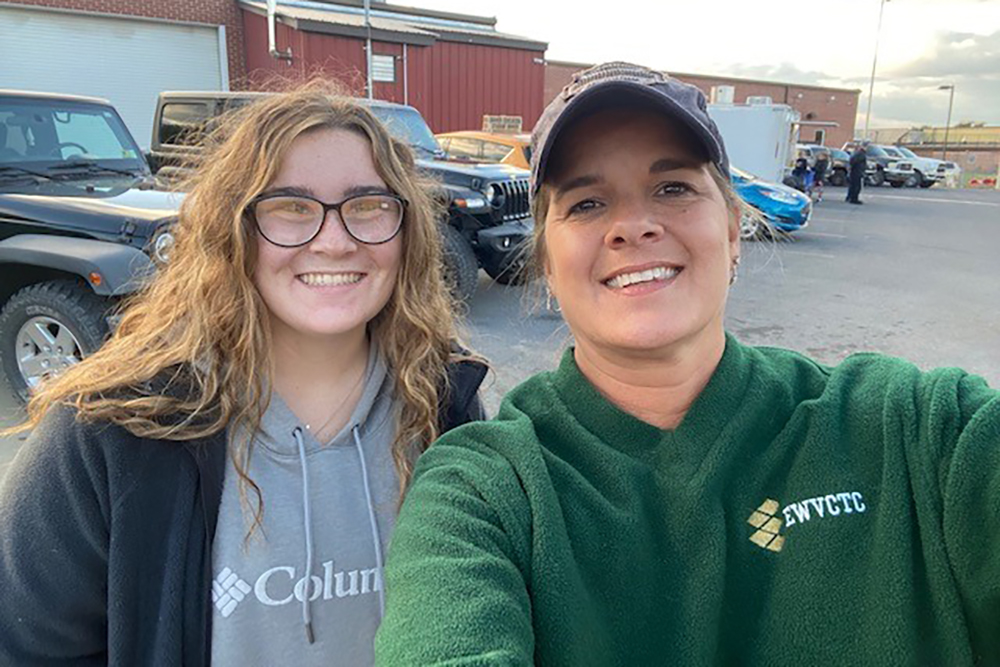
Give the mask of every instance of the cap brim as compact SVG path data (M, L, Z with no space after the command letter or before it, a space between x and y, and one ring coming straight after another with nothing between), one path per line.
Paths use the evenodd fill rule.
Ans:
M543 181L552 150L560 134L571 124L582 117L601 108L603 104L610 103L616 106L626 105L629 97L650 103L653 107L662 109L667 115L680 123L694 134L698 144L704 148L709 162L723 164L725 160L715 139L704 125L667 95L654 89L650 85L627 81L617 81L604 83L581 92L568 102L546 135L538 160L536 183L531 194L535 194Z

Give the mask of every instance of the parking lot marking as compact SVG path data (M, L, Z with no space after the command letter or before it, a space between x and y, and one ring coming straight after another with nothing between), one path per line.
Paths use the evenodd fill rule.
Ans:
M836 234L830 233L810 231L805 232L800 232L798 236L815 236L833 238L844 239L849 238L845 235Z
M807 256L820 257L826 259L836 259L836 257L832 255L827 254L796 250L787 250L784 252L791 254L803 255Z
M957 200L936 198L914 197L887 195L871 195L872 198L883 199L881 198L914 201L953 204L960 204L975 205L993 207L1000 207L1000 203L992 202L984 202L969 200Z

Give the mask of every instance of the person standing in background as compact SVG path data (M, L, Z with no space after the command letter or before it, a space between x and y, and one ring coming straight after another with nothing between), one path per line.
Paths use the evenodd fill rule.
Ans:
M859 144L851 154L849 165L849 186L846 199L847 202L853 204L863 204L859 197L867 167L866 152L867 141L863 144Z

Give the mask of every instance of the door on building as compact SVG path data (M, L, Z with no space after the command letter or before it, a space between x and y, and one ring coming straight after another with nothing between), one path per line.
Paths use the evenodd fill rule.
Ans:
M123 17L19 7L0 7L0 88L94 96L108 99L113 103L140 145L146 149L149 145L157 96L162 90L227 90L229 83L224 28L219 26L179 23L132 17Z

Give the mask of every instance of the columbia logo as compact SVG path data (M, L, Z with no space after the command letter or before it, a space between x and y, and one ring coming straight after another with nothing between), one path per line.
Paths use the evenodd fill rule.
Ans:
M783 523L782 519L775 516L778 512L780 506L777 500L768 499L748 517L748 523L756 529L749 539L754 543L762 548L775 552L780 552L784 544L785 539L780 533Z
M219 610L224 618L228 618L232 614L236 607L246 596L251 590L250 585L242 579L227 566L217 576L212 585L212 596L213 602Z

